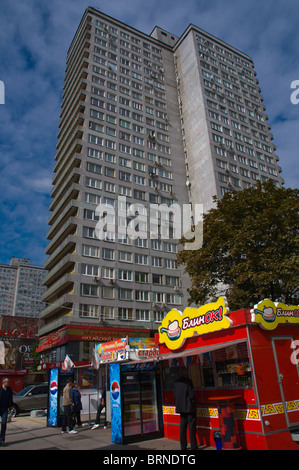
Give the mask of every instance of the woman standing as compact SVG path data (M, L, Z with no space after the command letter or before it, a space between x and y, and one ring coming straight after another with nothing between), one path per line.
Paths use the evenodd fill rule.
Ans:
M72 409L73 421L74 426L75 426L77 421L77 426L81 427L82 425L80 413L82 409L81 394L79 390L78 389L78 385L75 381L73 384L72 393L72 399L73 405Z

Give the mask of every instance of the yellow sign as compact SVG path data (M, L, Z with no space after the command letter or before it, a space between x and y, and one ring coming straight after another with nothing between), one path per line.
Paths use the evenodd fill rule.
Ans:
M172 309L163 320L160 328L159 326L159 340L160 344L165 344L169 349L174 350L181 348L187 338L191 338L195 335L201 335L229 328L232 326L232 321L226 316L227 310L223 297L220 297L217 302L211 303L198 308L186 308L183 313L175 309Z
M288 306L280 302L275 303L269 299L265 299L258 304L254 306L252 313L254 313L254 321L260 324L261 327L267 330L273 330L280 324L290 323L299 325L299 306Z

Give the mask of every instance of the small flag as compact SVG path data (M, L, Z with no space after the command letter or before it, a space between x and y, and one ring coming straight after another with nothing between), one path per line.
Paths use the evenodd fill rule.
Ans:
M66 355L65 359L62 365L62 370L66 371L70 371L73 366L74 368L74 364L68 355Z
M97 351L94 349L93 351L92 366L95 369L99 369L100 363L100 357Z

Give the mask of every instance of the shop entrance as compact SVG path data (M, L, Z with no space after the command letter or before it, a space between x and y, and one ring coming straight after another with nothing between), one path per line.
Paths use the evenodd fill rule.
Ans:
M278 379L287 425L290 428L299 427L299 411L295 402L299 400L299 374L298 363L290 359L293 352L292 344L293 342L293 337L277 337L272 338L272 342Z
M160 385L157 379L156 370L151 370L147 371L123 371L121 375L123 419L123 434L125 442L129 442L152 438L157 438L162 436L162 410L160 394L158 389Z

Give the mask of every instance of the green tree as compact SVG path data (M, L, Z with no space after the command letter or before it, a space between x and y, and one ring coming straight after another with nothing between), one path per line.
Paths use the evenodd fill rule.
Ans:
M31 344L30 349L30 356L32 360L33 358L33 363L30 368L31 373L32 372L36 372L38 369L39 364L40 366L40 353L36 352L37 347L38 349L39 344L39 340L37 339Z
M181 251L178 256L178 263L185 265L185 270L191 278L192 285L189 291L190 296L189 303L202 304L216 298L221 283L225 286L224 290L230 309L250 307L267 297L274 301L278 299L290 304L295 302L295 294L299 284L299 259L298 255L299 247L299 189L276 188L272 180L268 180L265 184L258 183L256 188L251 187L242 191L233 191L225 194L221 200L214 199L216 206L204 215L203 228L203 243L201 249L194 251Z

